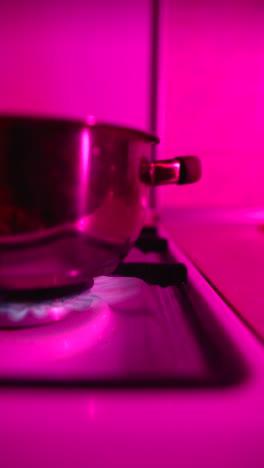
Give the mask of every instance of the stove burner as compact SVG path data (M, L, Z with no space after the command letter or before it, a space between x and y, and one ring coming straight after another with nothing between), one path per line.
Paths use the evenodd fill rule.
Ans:
M75 285L71 287L48 290L37 291L3 292L0 296L0 328L16 328L36 326L45 324L63 319L77 312L88 308L91 302L90 291L93 285L93 280L91 282L79 285Z
M88 290L75 298L72 302L72 308L77 307L80 313L73 314L66 320L61 320L50 325L35 327L34 329L25 327L21 328L0 330L0 351L1 355L0 366L0 374L4 374L8 379L12 376L33 379L39 376L49 378L52 374L55 379L70 371L72 378L78 371L78 358L94 348L103 346L113 328L109 325L111 310L105 302ZM71 303L67 302L69 308Z
M166 240L159 237L156 228L144 228L136 244L136 252L142 260L130 262L126 259L118 265L117 269L103 282L103 289L100 278L95 279L95 288L93 288L93 282L69 287L34 292L30 291L14 292L0 292L0 328L18 328L35 326L58 321L67 317L79 311L87 310L91 304L93 295L99 286L99 295L111 301L115 298L115 305L131 295L130 287L133 291L135 279L140 280L147 284L165 287L179 285L187 282L187 270L185 265L176 262L170 257ZM154 252L158 256L154 263L146 261L149 252ZM110 285L115 282L114 278L118 279L118 287L113 289ZM120 289L122 283L119 278L123 278L125 290L122 286L122 296Z
M56 307L61 307L61 312L68 320L61 320L50 325L37 327L33 330L23 325L16 325L15 320L19 317L21 323L30 317L29 310L26 306L31 306L37 316L37 324L41 323L38 316L43 305L43 293L38 297L42 300L33 304L35 308L28 302L24 302L25 319L21 318L21 310L17 310L13 317L8 316L10 330L0 330L0 377L4 374L6 378L19 377L32 379L39 378L53 378L57 380L69 375L73 378L80 377L83 371L83 366L88 367L95 377L98 371L98 360L107 372L112 372L111 362L120 346L124 343L122 332L124 324L122 316L125 309L125 318L132 321L136 310L140 310L142 298L147 297L148 287L142 280L130 278L108 277L104 276L95 278L93 287L89 289L80 287L74 289L74 294L68 294L59 298L52 298L44 304L44 313L56 303ZM10 307L9 314L14 310L14 302L11 309L10 301L5 308L1 304L0 319L7 318L7 307ZM117 347L111 351L111 344L113 340ZM22 301L16 303L22 308ZM117 358L117 365L121 359ZM22 296L28 297L26 293Z

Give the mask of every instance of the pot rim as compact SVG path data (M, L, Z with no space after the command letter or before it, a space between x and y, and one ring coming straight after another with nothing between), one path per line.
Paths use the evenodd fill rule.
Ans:
M68 130L69 127L82 128L97 128L110 131L114 133L121 133L122 135L132 139L137 139L139 138L147 142L154 144L158 144L160 140L157 136L145 131L121 125L99 121L93 116L87 116L87 118L81 119L55 116L28 114L22 114L2 113L0 116L0 128L6 124L16 123L22 126L26 124L31 125L40 124L47 128L49 127L58 128L64 127Z

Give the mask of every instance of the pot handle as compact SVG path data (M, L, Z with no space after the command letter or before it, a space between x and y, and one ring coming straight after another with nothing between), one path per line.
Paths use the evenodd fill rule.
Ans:
M155 161L150 163L148 162L144 162L141 167L141 171L140 175L142 182L152 186L171 184L187 184L197 182L201 177L202 172L200 159L195 156L185 156L183 157L178 157L169 160Z

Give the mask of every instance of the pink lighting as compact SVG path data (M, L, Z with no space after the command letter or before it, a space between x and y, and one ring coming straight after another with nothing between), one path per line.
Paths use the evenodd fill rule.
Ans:
M55 306L51 308L51 314L54 319L58 321L61 319L61 309L58 307Z
M161 39L163 47L162 68L163 81L159 84L163 97L160 119L160 135L163 148L163 156L170 158L179 154L197 154L202 158L203 176L199 184L180 188L166 187L159 189L159 201L162 206L231 207L248 207L262 206L264 202L263 178L264 130L264 95L263 91L264 75L264 35L263 31L264 13L262 4L247 0L240 2L214 2L195 0L168 0L163 2L162 33Z
M131 2L125 2L121 0L86 0L48 0L34 2L30 0L10 0L6 2L1 2L0 15L1 67L0 80L0 112L22 113L69 117L85 120L88 115L96 115L98 120L147 129L149 121L149 96L150 52L149 40L151 32L150 0L138 0Z
M13 374L31 376L46 375L52 375L54 363L59 361L64 362L66 366L70 365L68 359L72 359L76 354L81 353L96 344L99 340L106 339L113 325L113 321L111 317L110 309L105 302L103 297L102 280L98 279L92 291L88 290L75 298L70 298L63 301L58 300L55 304L50 306L54 318L61 318L63 307L65 310L65 317L69 308L77 310L77 314L66 319L60 322L55 323L51 326L48 325L34 328L34 334L31 328L27 328L10 331L1 330L0 344L2 359L0 365L0 371L9 376ZM37 304L35 307L31 306L31 313L38 314L44 314L45 304ZM25 303L24 309L24 313L28 313L28 308ZM70 372L75 373L74 364ZM63 365L59 372L63 372ZM11 333L13 339L10 340Z
M88 217L84 217L82 218L77 222L78 230L82 232L83 232L87 229L88 225L89 219Z
M44 302L10 304L0 301L0 314L9 314L15 325L26 315L44 316L48 308L56 319L63 316L65 320L34 328L0 329L0 378L18 378L14 385L0 385L0 468L264 468L264 349L261 343L174 243L177 236L170 238L161 223L159 234L169 243L171 253L188 268L188 284L176 289L153 286L154 294L148 299L148 286L143 280L113 276L96 278L90 290ZM254 224L264 219L264 15L263 0L158 0L163 21L164 60L159 66L165 106L158 110L162 145L159 156L167 159L184 154L197 154L202 158L203 180L196 185L158 188L158 210L150 214L150 226L159 217L164 207L170 205L174 216L175 208L200 207L223 208L227 220L235 216L226 211L226 206L235 206L239 217L241 207L260 206L254 213L245 211L248 220ZM9 0L0 7L0 112L26 113L81 118L90 125L96 123L92 113L100 120L146 129L149 124L150 75L151 0L19 0ZM161 343L177 343L181 354L174 353L173 346L165 346L170 364L181 363L181 356L192 363L194 372L204 350L200 345L205 335L213 342L215 330L211 323L219 325L220 334L214 337L219 342L224 331L233 350L247 370L239 382L224 386L181 387L170 383L168 387L136 388L94 387L86 377L116 377L120 368L125 376L141 362L143 378L149 364L146 350L150 349L152 369L162 363ZM78 197L80 237L85 240L84 234L89 222L95 235L109 215L108 198L115 202L113 232L122 217L123 209L114 186L95 210L103 210L98 225L93 219L93 210L86 206L90 158L100 155L87 127L78 141ZM259 248L255 242L255 234L246 234L254 249L244 250L233 268L225 265L217 272L233 286L233 274L239 279L251 275L251 285L263 286L263 266L257 252L264 247L264 227ZM188 350L180 332L173 341L173 329L179 330L179 315L192 333L200 332L198 346ZM197 307L197 313L174 305L171 323L166 304L175 303L175 297L189 305L200 291L207 307ZM141 207L131 211L123 220L123 238L140 209L144 213L148 201L142 192ZM186 229L197 248L200 268L205 258L199 248L200 231L189 224ZM258 304L259 318L264 325L264 293L254 297ZM258 278L246 269L252 252ZM126 257L125 262L141 263L141 253L138 249L135 256ZM218 366L218 353L211 353L208 367ZM31 271L49 271L49 262L39 264ZM215 243L210 235L202 239L207 249ZM217 242L213 251L223 259L223 247ZM145 255L154 263L160 255L155 251ZM69 276L76 277L83 272L68 267ZM241 308L244 301L239 289L235 293ZM32 379L36 386L19 384L26 378ZM232 247L227 255L231 260L239 250ZM53 381L42 387L38 379ZM105 238L111 240L111 233L106 230ZM214 258L207 253L207 257L213 264ZM252 302L252 288L247 302ZM66 255L63 268L70 257Z
M91 115L88 115L85 120L87 124L91 125L95 125L96 124L96 120L95 116Z
M88 130L83 130L81 137L81 143L80 166L80 170L81 174L80 181L80 189L79 210L80 208L79 216L81 217L85 215L86 211L87 190L88 188L88 172L90 153L90 138Z
M95 399L91 399L90 397L88 404L88 413L90 420L94 420L96 415L96 406Z
M81 137L81 171L83 176L83 180L85 181L87 176L90 147L89 135L88 130L84 130Z
M191 281L202 290L209 304L213 303L215 317L229 333L238 351L247 361L251 368L251 375L245 383L229 388L183 389L179 388L147 390L112 389L74 388L61 389L45 388L2 388L0 402L1 423L0 428L1 443L0 450L2 466L35 468L58 467L73 468L77 466L145 468L149 466L172 468L178 466L192 468L199 465L206 468L260 468L264 466L263 436L264 424L262 415L264 382L263 347L201 277L192 265L187 263ZM61 345L67 350L69 334ZM114 328L114 323L110 320L107 329ZM36 360L36 364L40 369L44 363ZM5 351L13 353L11 344ZM58 324L47 328L54 331ZM102 280L98 288L107 285ZM114 294L109 285L109 297ZM131 312L135 309L130 298Z
M121 313L124 306L127 313L133 313L134 309L140 306L141 298L147 286L141 281L131 278L118 278L100 277L95 279L93 287L73 296L62 297L57 299L33 304L29 303L18 304L8 308L8 304L1 303L0 314L11 314L14 321L19 325L19 320L28 313L43 317L48 312L59 318L65 317L65 319L49 325L44 325L32 328L24 328L9 330L0 329L0 375L41 378L46 377L58 377L63 378L64 374L70 377L83 372L83 367L91 366L92 375L102 375L106 376L117 368L122 357L120 350L125 342L122 333L116 334L116 313ZM117 334L117 347L107 353L107 360L102 359L101 363L96 367L86 361L89 357L89 349L94 347L100 355L100 350L107 349L107 343ZM139 352L136 348L133 352L135 356ZM76 314L67 316L72 310Z
M80 271L78 270L72 270L69 272L69 276L73 277L77 277L80 273Z

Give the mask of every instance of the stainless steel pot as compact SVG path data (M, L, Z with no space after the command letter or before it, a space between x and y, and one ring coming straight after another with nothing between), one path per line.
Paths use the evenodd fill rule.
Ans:
M112 272L137 238L144 220L149 186L163 184L183 184L197 181L201 175L201 167L198 157L178 157L170 161L150 162L151 146L159 140L147 133L109 125L52 119L24 117L2 116L0 120L0 288L12 290L37 289L65 286L81 282Z

